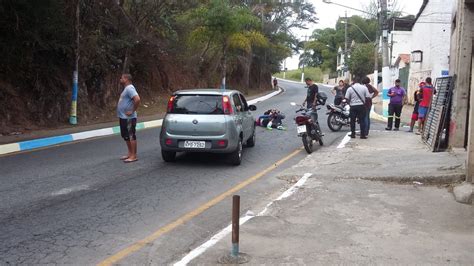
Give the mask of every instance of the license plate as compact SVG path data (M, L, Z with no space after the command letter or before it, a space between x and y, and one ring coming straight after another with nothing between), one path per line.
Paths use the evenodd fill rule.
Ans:
M303 126L298 126L297 128L297 132L298 134L305 133L306 133L306 125L301 125Z
M200 149L204 149L205 147L205 141L185 141L184 144L184 148Z

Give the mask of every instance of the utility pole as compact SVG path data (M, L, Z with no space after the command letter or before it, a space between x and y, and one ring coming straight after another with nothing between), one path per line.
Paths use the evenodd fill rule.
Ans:
M348 75L348 67L347 69L348 63L348 55L347 57L348 49L348 22L347 11L345 11L345 42L344 59L344 74L345 78L349 78Z
M304 72L305 68L306 52L306 44L308 36L307 35L303 36L305 37L304 46L302 62L302 67L301 82L303 83L305 78L305 74Z
M388 31L387 8L387 0L379 0L381 8L382 32L382 58L383 62L382 71L383 95L383 116L388 118L388 108L389 102L388 91L391 85L390 80L389 58L388 41Z
M79 33L80 25L80 0L76 0L76 5L75 20L76 18L75 25L76 36L75 53L75 66L73 74L73 78L72 99L70 116L69 120L70 124L75 125L77 124L77 107L78 85L78 81L79 63L80 51L79 53L80 45L80 31Z
M374 59L375 57L374 66L374 72L373 85L377 90L378 88L378 78L379 70L378 72L379 66L379 50L380 36L380 32L379 32L382 28L381 15L380 17L379 8L379 1L377 4L377 27L375 40L374 47Z

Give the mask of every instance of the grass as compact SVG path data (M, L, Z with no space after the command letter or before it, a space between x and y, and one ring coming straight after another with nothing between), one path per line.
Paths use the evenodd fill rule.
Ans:
M319 68L310 67L306 67L305 70L305 77L309 77L315 81L316 82L322 82L323 80L323 71ZM294 70L290 70L286 72L286 79L296 81L301 81L301 77L302 69L298 69ZM276 73L273 75L279 78L283 78L283 72L279 72L281 73Z

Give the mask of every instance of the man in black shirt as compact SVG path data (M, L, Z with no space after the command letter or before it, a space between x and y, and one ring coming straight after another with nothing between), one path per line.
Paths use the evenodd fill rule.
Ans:
M317 100L317 95L319 91L319 89L317 85L315 84L314 83L311 78L307 78L306 77L305 82L307 85L307 96L303 104L304 107L305 105L309 108L316 108Z

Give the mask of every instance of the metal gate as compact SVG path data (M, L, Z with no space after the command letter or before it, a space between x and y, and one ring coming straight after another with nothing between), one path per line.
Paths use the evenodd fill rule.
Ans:
M451 111L452 98L454 87L454 77L443 77L436 79L435 87L437 92L433 97L432 103L425 122L424 130L422 136L423 141L428 145L433 152L441 151L447 148L449 133L450 109Z

